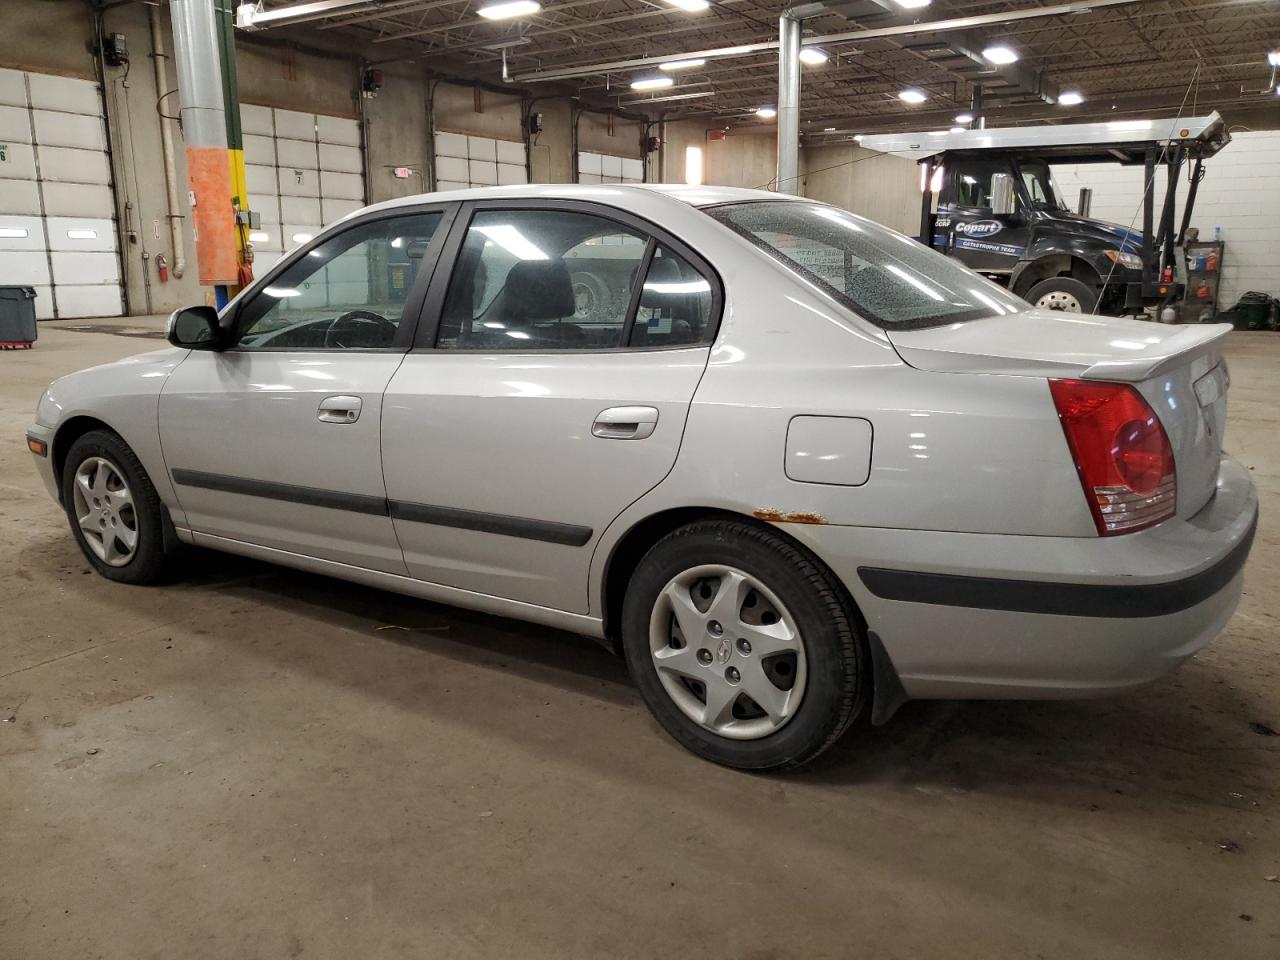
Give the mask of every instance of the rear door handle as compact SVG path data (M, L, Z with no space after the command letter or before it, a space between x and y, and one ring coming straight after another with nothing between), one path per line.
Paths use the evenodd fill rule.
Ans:
M592 425L591 431L593 436L605 439L636 440L647 438L654 433L659 417L657 408L649 406L620 406L605 409L598 414Z
M341 395L324 398L319 405L317 419L322 422L343 424L356 422L359 417L362 404L361 398L354 396Z

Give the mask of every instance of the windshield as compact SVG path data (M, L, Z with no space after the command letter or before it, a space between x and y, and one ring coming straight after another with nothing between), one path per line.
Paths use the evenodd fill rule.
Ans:
M1040 161L1023 161L1018 163L1027 193L1033 207L1039 209L1068 210L1062 199L1062 194L1047 163Z
M867 320L887 329L921 328L1028 310L1028 304L957 262L876 223L834 207L808 202L784 201L754 201L708 208L706 212L773 256L778 261L820 287Z

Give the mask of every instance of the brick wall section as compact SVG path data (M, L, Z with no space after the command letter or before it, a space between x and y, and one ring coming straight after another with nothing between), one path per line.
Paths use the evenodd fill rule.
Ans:
M1222 309L1232 306L1243 292L1256 289L1280 297L1280 131L1234 132L1232 141L1221 153L1206 162L1206 178L1201 182L1191 225L1199 227L1202 239L1213 239L1214 228L1220 226L1225 246L1220 302ZM1054 165L1054 172L1069 207L1076 208L1080 187L1093 187L1091 217L1140 228L1143 168L1093 164L1079 165ZM1165 174L1157 171L1155 198L1157 219L1163 202ZM1188 189L1185 171L1178 189L1178 224Z

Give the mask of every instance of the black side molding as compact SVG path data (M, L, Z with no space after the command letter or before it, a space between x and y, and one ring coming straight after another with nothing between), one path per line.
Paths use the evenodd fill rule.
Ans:
M252 479L228 476L184 469L174 469L172 473L175 484L302 504L373 515L388 515L387 501L383 498Z
M1257 528L1256 514L1248 531L1236 546L1216 564L1182 580L1150 584L1086 584L1021 580L920 572L861 566L857 571L866 588L881 599L969 608L1065 616L1121 619L1165 616L1191 608L1217 593L1237 575L1247 559Z
M400 520L444 526L571 546L583 546L593 537L592 527L400 501L389 501L383 498L259 480L228 476L184 469L173 469L172 474L175 484L379 516L389 516Z
M593 532L591 527L452 508L397 501L390 501L391 516L396 519L471 530L572 546L582 546L591 539Z

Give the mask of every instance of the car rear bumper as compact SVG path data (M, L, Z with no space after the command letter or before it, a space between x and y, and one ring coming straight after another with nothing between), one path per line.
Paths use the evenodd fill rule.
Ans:
M1215 496L1193 517L1171 520L1139 533L1107 538L1028 537L834 526L788 525L788 530L811 547L844 582L888 654L907 694L913 698L1070 697L1099 695L1139 686L1170 670L1213 639L1233 614L1242 589L1243 570L1257 523L1257 496L1247 471L1233 459L1223 457Z

